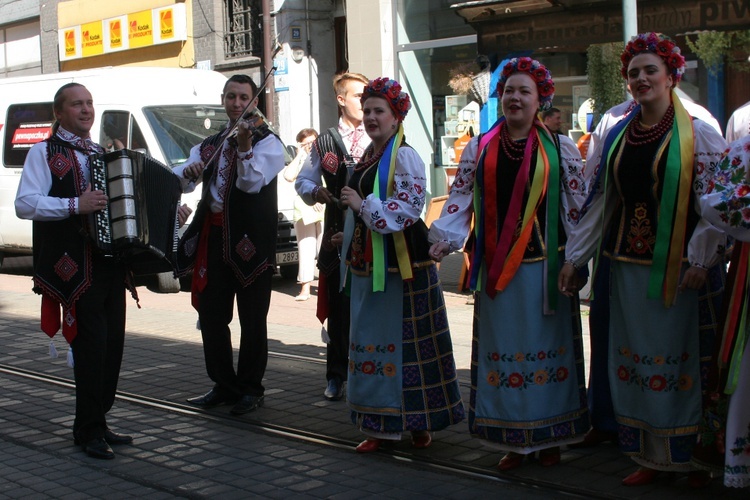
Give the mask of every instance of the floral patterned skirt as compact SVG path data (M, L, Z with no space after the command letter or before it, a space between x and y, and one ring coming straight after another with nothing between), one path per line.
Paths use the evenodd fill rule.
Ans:
M351 318L349 368L347 391L347 401L352 411L353 422L363 431L371 435L425 430L436 431L463 420L464 415L443 294L436 267L432 265L414 270L414 280L402 281L398 274L388 273L385 292L372 293L372 278L352 275L351 290Z
M702 415L702 392L701 353L712 344L706 339L713 336L713 324L704 328L700 321L707 315L700 309L706 305L699 297L698 290L685 290L677 295L676 303L667 309L661 300L646 299L651 266L612 261L612 269L609 364L610 381L621 450L640 465L659 470L685 471L694 469L690 461Z
M483 290L475 300L471 374L472 384L469 417L470 431L474 436L488 440L502 450L528 454L538 450L581 441L590 426L585 387L580 312L578 301L559 295L556 314L543 315L544 263L522 263L508 287L491 299Z

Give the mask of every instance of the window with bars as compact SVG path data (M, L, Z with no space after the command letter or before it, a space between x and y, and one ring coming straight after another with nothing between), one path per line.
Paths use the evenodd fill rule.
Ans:
M226 59L233 59L251 56L261 57L262 45L261 37L262 31L262 22L260 0L224 0L225 18L224 54Z

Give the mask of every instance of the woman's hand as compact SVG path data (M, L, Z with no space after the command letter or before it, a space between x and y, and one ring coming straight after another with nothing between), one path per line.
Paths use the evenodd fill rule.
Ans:
M436 262L441 262L444 257L450 253L450 244L446 242L441 241L436 243L431 246L429 253L430 258Z
M708 271L704 268L696 266L691 266L685 273L678 288L679 292L688 289L700 289L706 284Z
M558 278L558 288L561 293L569 297L571 297L578 293L578 287L579 279L577 271L571 263L566 262L561 269Z
M341 191L340 201L342 205L348 207L352 209L357 213L359 212L362 204L363 200L355 190L348 186L344 186Z

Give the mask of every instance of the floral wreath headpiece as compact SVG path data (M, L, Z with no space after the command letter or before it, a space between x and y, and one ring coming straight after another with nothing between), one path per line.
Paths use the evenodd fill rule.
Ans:
M627 73L628 67L632 59L637 55L644 53L652 53L660 57L666 64L673 79L673 86L677 85L681 79L684 72L685 64L685 60L681 53L680 49L671 38L663 34L654 32L640 33L630 39L621 55L621 60L622 64L621 73L624 78L627 78Z
M388 103L399 121L403 121L411 107L410 96L406 93L402 91L402 87L398 81L386 77L382 77L370 81L365 87L360 101L363 105L367 98L374 96L384 98Z
M504 67L498 81L497 88L498 97L502 97L503 92L506 81L512 74L519 73L528 73L535 82L537 86L539 97L539 111L544 111L552 107L552 102L554 95L555 87L554 82L548 69L537 60L528 57L512 58Z

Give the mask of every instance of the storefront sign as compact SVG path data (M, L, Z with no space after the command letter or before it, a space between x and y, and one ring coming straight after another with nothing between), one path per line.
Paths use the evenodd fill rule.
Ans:
M469 9L458 9L459 14L465 14L480 35L482 45L490 47L500 53L532 48L565 47L585 47L591 44L622 40L623 33L621 4L612 2L595 10L557 10L553 13L539 13L535 15L505 17L501 14L469 17ZM661 1L638 2L637 8L638 28L639 32L656 31L674 36L701 30L721 30L746 29L750 22L750 0L721 0L689 2L668 0Z
M178 3L173 5L128 14L75 26L59 29L59 60L64 61L113 52L187 40L187 21L185 3Z
M99 20L98 22L88 23L81 25L82 56L85 57L103 54L103 37L102 24Z

